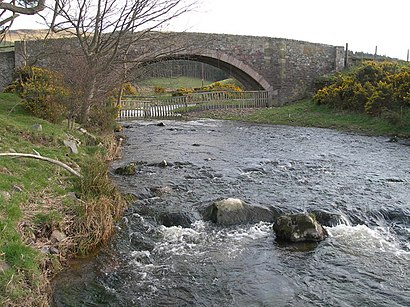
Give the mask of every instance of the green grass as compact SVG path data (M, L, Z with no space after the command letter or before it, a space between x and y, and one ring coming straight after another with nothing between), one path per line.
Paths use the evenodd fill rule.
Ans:
M32 159L0 157L0 268L0 301L0 305L38 304L38 298L45 294L41 286L44 281L41 264L48 257L26 243L29 237L25 237L21 230L23 222L32 228L45 223L49 224L53 223L58 225L62 218L60 213L50 207L49 203L45 202L43 196L61 198L66 192L74 189L75 178L69 173L55 165L42 161ZM0 94L0 152L38 153L44 156L58 160L72 166L79 163L97 149L93 148L80 147L79 155L69 155L67 150L62 141L70 136L85 142L84 137L75 131L67 130L64 125L55 125L43 120L31 116L20 106L20 98L12 94ZM42 124L42 131L37 131L32 127L36 124Z
M175 78L154 78L141 81L138 85L141 86L150 86L154 87L156 86L164 88L171 89L175 90L179 88L198 88L202 86L202 80L198 78L184 77L177 77ZM204 82L204 86L211 84L211 82L205 80Z
M372 135L396 135L404 137L410 137L410 110L408 109L403 112L401 116L401 120L399 124L392 124L386 119L378 117L371 117L365 114L354 113L343 111L337 111L326 106L320 106L310 100L305 100L300 102L280 107L262 109L258 109L253 112L247 112L239 113L234 111L230 112L229 110L221 112L207 112L203 115L211 117L267 124L315 127L330 128L340 130Z
M55 274L62 266L59 260L89 252L107 242L111 235L115 222L121 215L126 205L124 199L108 176L108 167L106 161L115 150L115 140L112 134L99 137L108 147L96 145L94 140L76 130L68 130L65 124L52 124L28 114L20 104L20 98L12 94L0 94L0 152L36 153L57 160L75 168L81 167L81 179L54 164L33 159L0 156L0 306L44 306L48 304L49 294L49 273ZM75 139L80 142L79 153L72 155L62 141L67 139ZM68 239L58 242L52 240L51 235L54 230L65 232ZM41 248L48 247L58 248L59 255L41 252ZM36 130L34 126L39 124L43 127L41 131ZM70 196L68 192L75 192L76 197Z

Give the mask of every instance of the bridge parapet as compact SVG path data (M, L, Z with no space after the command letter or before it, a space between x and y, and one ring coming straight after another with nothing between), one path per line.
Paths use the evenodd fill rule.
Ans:
M344 47L340 47L279 38L261 37L234 35L198 33L161 33L161 39L141 41L129 53L130 60L139 61L150 63L161 60L182 59L189 59L213 65L222 69L243 83L247 90L266 90L278 105L304 98L313 88L313 82L319 76L343 69L344 61ZM15 65L20 66L27 60L27 56L36 58L36 65L55 69L65 54L76 52L77 48L76 39L57 39L50 41L30 41L24 44L16 42ZM55 50L51 53L44 53L43 50ZM25 52L25 57L21 56Z

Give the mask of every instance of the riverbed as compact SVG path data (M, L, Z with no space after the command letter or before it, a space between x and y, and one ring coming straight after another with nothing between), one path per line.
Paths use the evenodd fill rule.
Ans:
M123 191L135 195L137 199L124 216L110 245L93 258L79 263L60 275L55 284L54 306L410 306L410 146L388 142L386 137L371 137L339 132L327 129L258 125L206 119L189 121L139 121L126 123L127 141L123 151L123 159L114 163L112 169L131 163L137 164L137 174L130 176L111 175ZM270 223L258 223L227 227L218 226L202 219L202 210L216 200L229 197L240 198L248 203L269 207L284 213L320 211L339 216L339 223L326 227L330 237L318 244L302 245L282 245L277 243ZM190 221L180 226L171 226L163 216L182 215Z

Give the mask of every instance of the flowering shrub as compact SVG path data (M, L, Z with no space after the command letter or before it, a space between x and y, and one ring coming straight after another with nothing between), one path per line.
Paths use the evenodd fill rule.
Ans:
M242 91L242 89L238 86L233 84L227 83L224 84L219 82L215 82L210 85L205 87L203 87L199 90L204 91Z
M137 91L136 87L134 87L131 83L127 82L128 83L123 84L123 87L124 95L136 95L138 91Z
M23 99L23 106L34 115L54 123L59 122L65 117L66 108L62 103L69 94L69 91L62 86L62 81L57 74L42 68L30 66L25 66L18 69L15 74L15 81L5 90L9 92L14 92L20 95Z
M183 96L188 95L194 92L208 92L213 91L218 92L216 91L235 92L243 91L241 87L233 83L231 83L215 82L207 86L196 88L191 89L187 88L178 88L176 91L172 93L172 96Z
M403 66L393 62L374 62L368 61L350 72L335 75L332 83L318 90L313 99L319 104L329 105L335 108L355 111L360 112L365 112L370 115L375 116L381 115L384 112L391 111L400 106L410 106L410 65Z
M155 86L154 88L154 92L158 94L161 94L166 92L166 89L160 86Z
M395 100L400 101L402 101L404 105L410 106L410 64L402 69L397 73L393 76L394 92L394 96Z
M192 89L184 88L179 88L174 92L173 91L172 96L182 96L187 95L192 93L193 91Z

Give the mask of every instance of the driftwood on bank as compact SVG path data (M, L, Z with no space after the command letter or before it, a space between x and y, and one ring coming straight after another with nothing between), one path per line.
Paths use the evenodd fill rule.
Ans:
M81 177L80 173L79 173L67 165L57 160L33 154L17 153L0 153L0 156L18 157L27 158L31 158L49 162L57 165L63 168L69 172L73 175L74 175L81 178Z

